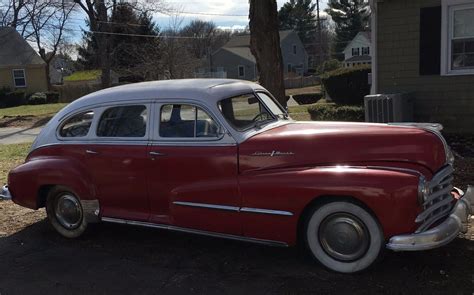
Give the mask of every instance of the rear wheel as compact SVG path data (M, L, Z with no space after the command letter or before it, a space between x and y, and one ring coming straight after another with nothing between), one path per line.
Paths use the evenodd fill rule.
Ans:
M326 267L334 271L345 273L353 273L361 271L372 265L382 253L384 242L383 233L381 228L376 219L362 207L349 202L339 201L322 205L312 210L306 223L305 232L305 239L306 245L313 257Z
M46 209L49 221L55 230L65 237L70 238L75 238L80 236L85 232L87 225L82 206L79 198L73 191L66 187L60 186L55 186L49 193L47 198Z

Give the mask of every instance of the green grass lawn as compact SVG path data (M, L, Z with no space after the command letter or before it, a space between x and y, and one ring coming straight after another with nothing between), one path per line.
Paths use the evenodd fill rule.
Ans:
M9 171L24 161L30 147L32 143L26 143L24 144L1 145L0 150L0 186L7 182L7 176Z
M39 116L52 115L56 113L65 106L68 104L66 103L58 103L54 104L32 105L25 105L16 107L6 108L0 109L0 118L7 116Z
M65 77L64 76L64 81L85 81L98 79L101 75L102 71L100 70L89 70L85 71L80 71L76 72L69 76Z

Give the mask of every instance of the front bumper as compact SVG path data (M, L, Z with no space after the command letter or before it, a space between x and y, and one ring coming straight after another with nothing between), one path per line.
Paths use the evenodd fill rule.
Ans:
M6 185L4 185L0 191L0 200L11 200L12 198L12 197L8 189L8 186Z
M459 233L463 233L467 232L467 226L469 218L469 215L474 214L474 186L468 186L468 189L456 203L449 217L443 222L437 226L424 232L412 234L401 235L392 237L386 247L391 250L398 251L417 251L433 249L447 244L457 237Z

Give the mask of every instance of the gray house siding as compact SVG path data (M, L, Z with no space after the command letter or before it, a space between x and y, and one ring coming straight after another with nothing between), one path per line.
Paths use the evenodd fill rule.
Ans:
M296 32L292 32L281 41L281 48L283 61L284 71L286 73L288 73L288 64L290 64L294 67L302 66L303 73L307 72L308 68L308 58L306 50L304 48L303 44L298 36ZM293 45L297 46L296 47L296 54L294 54Z
M389 93L410 92L414 94L415 100L415 121L432 122L439 122L443 124L447 132L467 132L474 133L474 76L462 76L420 75L420 9L426 7L441 6L441 0L398 0L394 1L377 2L377 79L377 93Z
M227 74L227 78L242 79L254 81L258 79L258 73L256 68L255 59L251 53L249 46L250 42L250 36L246 35L235 36L225 45L213 54L211 58L211 66L215 72L221 67ZM280 31L280 45L282 53L284 72L286 75L288 72L288 64L291 64L293 71L297 68L300 75L308 71L308 56L304 47L296 32L288 31ZM244 67L245 74L243 77L239 76L239 65ZM296 55L293 50L293 45L296 45Z
M256 76L255 63L247 59L243 58L228 51L221 47L212 57L212 67L215 69L221 67L227 72L227 78L234 79L240 79L252 81L256 80ZM239 76L238 69L239 65L244 66L245 75L242 77Z

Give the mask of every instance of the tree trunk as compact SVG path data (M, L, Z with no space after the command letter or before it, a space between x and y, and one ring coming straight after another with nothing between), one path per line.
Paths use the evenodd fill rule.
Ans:
M100 34L95 34L97 39L98 51L102 73L101 76L101 83L103 88L107 88L111 86L111 80L110 76L111 68L108 39L108 35L99 33ZM99 22L95 25L99 28L98 32L108 32L108 25L107 23L108 19L107 12L107 8L104 0L99 0L96 4L97 15Z
M276 0L250 0L250 20L249 25L251 34L250 43L251 52L255 56L259 75L259 80L260 84L271 92L282 105L286 107L286 102L283 78L283 72L282 57L280 45L279 30L279 25Z

